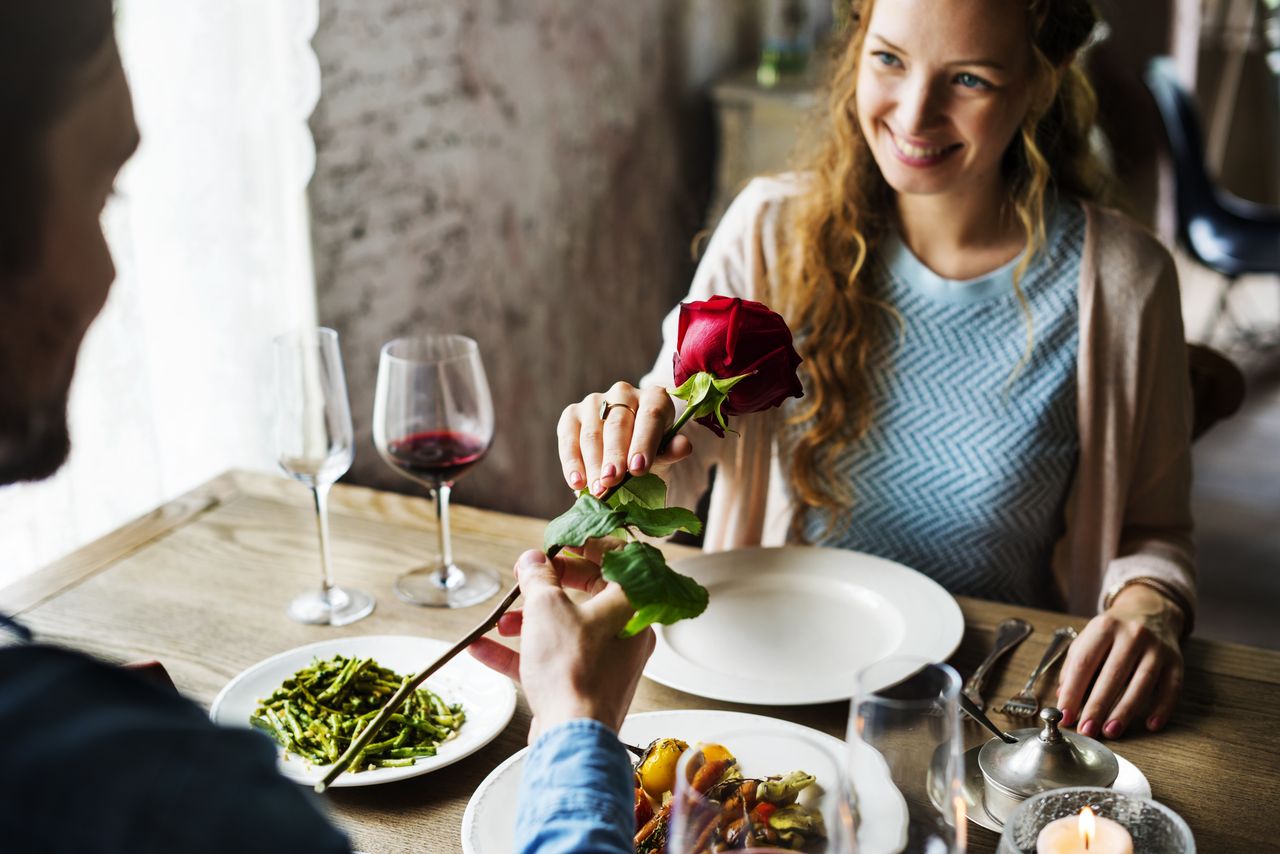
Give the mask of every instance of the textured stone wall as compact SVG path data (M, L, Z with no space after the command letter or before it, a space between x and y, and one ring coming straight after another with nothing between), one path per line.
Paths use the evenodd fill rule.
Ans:
M691 270L689 247L708 198L714 137L706 83L752 55L757 11L752 0L324 0L314 47L321 61L323 96L312 121L318 165L310 191L320 319L341 333L359 442L350 481L411 490L377 458L369 436L379 346L393 337L427 331L461 332L479 339L496 403L498 430L492 453L457 489L459 501L550 516L567 506L568 492L559 474L553 429L563 405L618 378L638 378L657 351L659 320L685 289Z

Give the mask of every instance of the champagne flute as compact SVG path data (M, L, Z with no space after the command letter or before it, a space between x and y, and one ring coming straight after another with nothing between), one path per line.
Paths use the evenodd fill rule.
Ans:
M861 854L920 852L927 854L962 854L967 845L966 807L962 791L963 767L963 733L959 724L960 677L950 666L910 657L891 657L866 667L857 674L848 730L855 806L857 847Z
M749 854L780 854L794 849L777 831L778 826L795 830L806 843L802 850L824 854L852 854L854 849L851 794L848 782L845 746L838 740L796 727L770 726L727 732L714 743L692 744L677 761L665 850L666 854L707 854L722 845ZM761 780L772 777L783 778L773 786L795 797L794 806L786 806L787 796L775 804L760 796L760 783L744 797L738 792L743 780ZM726 750L737 762L740 778L733 782L721 781ZM785 784L794 771L813 776L812 782L795 792ZM791 813L784 817L777 812L785 808Z
M312 489L319 534L322 575L321 589L300 594L288 606L288 616L295 621L308 624L346 625L369 615L376 605L372 596L356 589L338 587L333 583L326 497L332 484L349 469L353 459L353 430L337 333L327 328L310 328L287 333L274 339L277 399L275 424L278 461L283 471Z
M490 598L499 589L499 575L494 568L472 562L460 564L453 559L449 522L449 499L453 483L483 458L493 440L494 410L478 346L473 339L458 335L434 334L393 340L381 349L373 418L373 438L380 456L403 476L429 487L435 498L439 553L435 563L403 573L395 582L396 596L412 604L439 607L468 607Z

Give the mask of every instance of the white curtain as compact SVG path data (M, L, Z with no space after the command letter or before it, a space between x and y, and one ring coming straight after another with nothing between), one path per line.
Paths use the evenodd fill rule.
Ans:
M315 0L119 0L116 26L143 141L104 217L119 274L104 312L91 329L82 351L69 406L73 451L64 469L47 482L0 488L0 586L10 583L231 467L271 469L271 336L315 321L315 300L305 188L314 168L314 148L306 122L319 96L319 68L309 46L319 15Z

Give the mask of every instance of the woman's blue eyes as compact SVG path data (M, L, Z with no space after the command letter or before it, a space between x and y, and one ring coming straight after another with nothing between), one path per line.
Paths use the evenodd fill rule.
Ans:
M958 84L966 88L975 89L986 89L990 88L990 84L981 78L971 73L962 72L955 79Z
M977 75L963 71L954 78L954 82L965 88L975 90L987 90L992 88L990 83ZM902 60L894 54L886 51L873 51L871 55L878 60L881 65L891 68L903 68Z

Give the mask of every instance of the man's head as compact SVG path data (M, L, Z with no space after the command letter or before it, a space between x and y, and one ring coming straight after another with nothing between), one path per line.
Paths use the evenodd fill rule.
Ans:
M138 133L112 30L111 0L6 0L0 7L0 153L0 483L47 477L64 461L69 447L65 408L77 353L86 330L103 305L115 273L99 220L118 171L137 146Z

